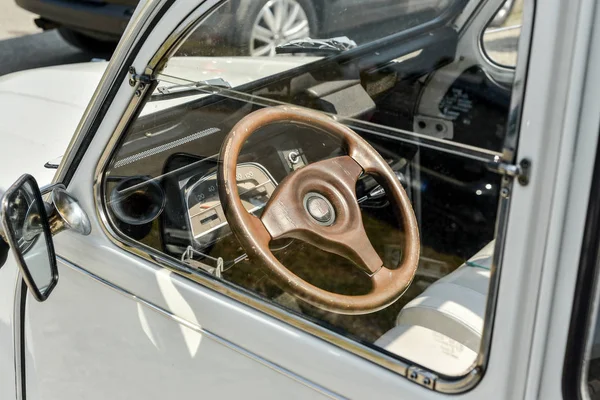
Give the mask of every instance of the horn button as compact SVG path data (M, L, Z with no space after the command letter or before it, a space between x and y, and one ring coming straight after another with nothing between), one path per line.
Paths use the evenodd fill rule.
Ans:
M331 226L335 221L335 209L329 200L321 194L313 192L309 192L304 197L304 207L307 212L313 221L320 225L327 226Z

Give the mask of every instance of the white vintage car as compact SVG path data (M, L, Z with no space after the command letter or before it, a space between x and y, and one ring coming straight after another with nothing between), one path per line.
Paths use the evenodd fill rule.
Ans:
M600 250L599 65L600 61L600 6L592 0L517 2L509 19L519 26L518 47L505 65L497 53L505 51L515 29L496 29L495 42L483 41L483 34L504 0L436 0L399 20L365 26L359 37L303 38L288 42L273 39L272 57L222 56L231 23L213 21L231 6L228 0L150 0L140 3L111 61L20 72L0 78L0 187L2 191L0 258L0 399L332 398L375 399L595 398L600 390L600 340L594 338L599 299L596 278ZM294 24L294 2L275 1L263 21L274 35ZM340 7L337 15L318 15L321 22L347 18Z

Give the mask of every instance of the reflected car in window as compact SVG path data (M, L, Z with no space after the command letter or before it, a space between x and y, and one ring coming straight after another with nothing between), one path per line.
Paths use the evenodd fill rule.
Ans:
M316 0L235 0L221 8L221 18L212 20L213 24L204 26L197 34L214 40L214 33L218 31L220 40L224 40L229 50L236 54L251 55L274 55L276 46L295 39L328 37L342 31L347 35L356 36L367 34L372 26L384 22L397 24L401 23L407 28L427 19L432 10L448 2L448 0L428 0L424 1L408 0L338 0L334 1ZM41 16L34 23L44 29L57 28L62 37L71 44L84 50L96 52L106 52L113 48L126 26L138 2L133 0L79 1L59 0L15 0L19 6ZM230 24L233 28L225 32L218 28L224 24ZM226 50L224 45L221 51Z

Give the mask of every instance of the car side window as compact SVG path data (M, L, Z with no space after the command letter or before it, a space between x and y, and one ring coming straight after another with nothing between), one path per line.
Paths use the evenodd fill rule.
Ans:
M103 209L111 228L120 240L197 276L199 282L208 281L252 305L268 303L271 314L323 336L376 362L384 360L418 365L445 377L463 377L473 367L480 351L494 250L502 177L498 168L508 124L512 90L510 82L499 83L488 75L489 66L460 55L460 22L469 19L485 27L501 1L482 1L482 7L466 7L466 1L399 2L381 1L353 6L305 0L273 0L224 3L201 21L167 58L142 96L136 116L119 139L103 176Z

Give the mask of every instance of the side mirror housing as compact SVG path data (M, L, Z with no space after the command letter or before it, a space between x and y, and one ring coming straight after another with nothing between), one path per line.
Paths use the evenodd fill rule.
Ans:
M0 236L0 268L3 266L6 261L10 248L7 242L4 241L2 236Z
M45 204L36 181L31 175L23 175L18 181L7 190L2 199L2 221L5 239L11 248L23 275L24 280L35 298L39 301L45 301L58 282L58 271L50 226Z

